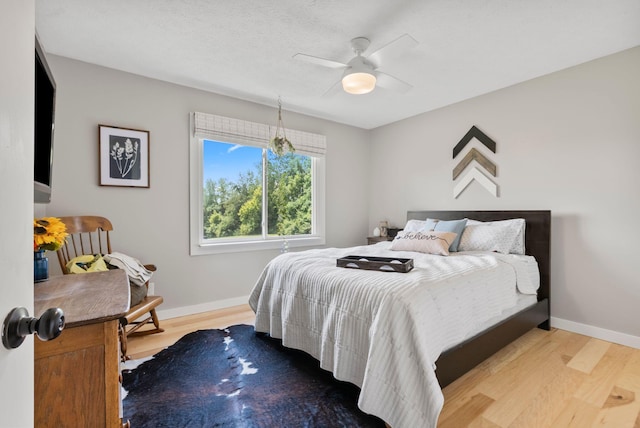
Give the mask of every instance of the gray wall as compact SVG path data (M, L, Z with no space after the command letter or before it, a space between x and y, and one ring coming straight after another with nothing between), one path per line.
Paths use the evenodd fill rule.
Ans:
M292 113L286 113L286 126L327 135L327 246L359 245L381 219L402 227L407 209L552 209L552 314L555 325L597 336L602 332L620 334L623 342L640 345L640 324L634 322L640 295L635 244L640 236L635 225L640 203L638 196L640 145L637 140L640 133L640 48L636 48L370 131L362 130ZM278 253L271 251L191 257L189 253L188 206L188 112L198 110L271 124L276 109L53 56L51 62L59 87L53 201L46 209L48 215L101 214L114 220L119 249L160 267L155 279L157 293L165 296L165 309L240 302L247 295L263 266ZM128 189L97 186L97 127L98 123L151 131L151 189ZM497 154L499 197L494 197L474 182L455 200L453 194L451 149L473 124L497 141Z
M640 304L640 285L638 247L640 235L638 226L640 170L640 47L549 75L374 130L371 137L372 144L369 225L372 229L381 218L402 226L407 209L550 209L552 213L552 313L557 326L578 327L573 323L640 337L640 326L637 315ZM457 199L453 198L452 169L460 159L452 160L452 149L473 124L497 142L497 153L493 158L498 167L499 198L494 197L476 182L472 183Z
M189 148L188 114L192 111L201 111L259 122L276 124L277 109L121 72L61 57L48 55L58 86L52 203L45 208L48 215L93 214L107 216L114 224L115 232L113 238L117 250L158 266L158 271L154 276L156 294L162 294L165 300L163 310L205 304L201 309L216 307L207 304L217 301L221 305L239 302L243 303L266 263L279 253L275 251L267 251L199 256L189 256ZM368 184L368 132L359 129L284 111L286 127L323 134L327 136L326 178L326 243L330 246L346 246L364 243L367 232ZM150 130L150 189L98 186L98 124ZM274 94L274 107L278 98Z

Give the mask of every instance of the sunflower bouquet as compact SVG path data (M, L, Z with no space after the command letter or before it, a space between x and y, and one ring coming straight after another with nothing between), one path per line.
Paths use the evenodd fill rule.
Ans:
M34 251L41 251L45 250L54 251L58 250L64 243L68 235L66 231L66 226L60 219L53 217L45 217L40 219L34 219Z

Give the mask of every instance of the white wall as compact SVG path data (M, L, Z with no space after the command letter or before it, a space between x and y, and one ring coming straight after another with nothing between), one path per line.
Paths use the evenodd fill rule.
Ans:
M200 111L265 123L275 123L277 115L275 94L273 108L121 72L49 54L49 61L58 85L52 203L45 208L49 216L93 214L107 216L114 225L113 241L117 250L158 265L158 272L153 276L156 292L165 298L163 309L186 307L213 302L231 303L248 294L266 263L279 253L275 251L266 251L200 256L189 256L189 148L188 114L192 111ZM364 243L367 232L368 182L368 132L359 129L284 111L286 127L327 135L326 182L326 241L328 246L346 246ZM150 189L106 187L98 186L98 124L150 130Z
M640 305L639 242L638 216L640 207L640 47L626 51L383 127L372 131L370 208L369 227L373 228L379 220L387 218L397 225L403 225L406 211L412 209L550 209L552 213L551 311L557 325L584 328L586 333L610 330L640 342L640 323L637 316ZM453 161L452 150L473 124L497 142L497 153L493 158L498 166L499 197L495 198L477 183L473 183L457 199L453 198L452 169L459 160Z

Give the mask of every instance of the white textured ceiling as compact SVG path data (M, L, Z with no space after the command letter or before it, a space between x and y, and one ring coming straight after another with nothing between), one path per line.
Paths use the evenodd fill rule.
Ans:
M264 0L36 0L36 28L47 52L116 69L274 106L280 96L285 109L368 129L380 126L610 54L640 45L640 0ZM354 57L348 41L361 35L371 40L370 53L406 33L419 42L417 47L382 58L380 70L412 84L414 88L403 94L380 88L366 95L350 95L340 91L330 96L322 95L341 78L341 72L291 58L298 52L345 62Z

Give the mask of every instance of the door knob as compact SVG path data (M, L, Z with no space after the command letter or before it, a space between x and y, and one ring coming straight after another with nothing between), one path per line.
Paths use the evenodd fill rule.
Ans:
M4 321L2 329L2 342L5 348L10 349L16 348L21 345L27 335L35 333L41 341L45 341L52 340L59 336L64 328L65 323L64 312L59 308L50 308L45 311L40 318L30 317L26 308L22 307L16 307L7 316Z

